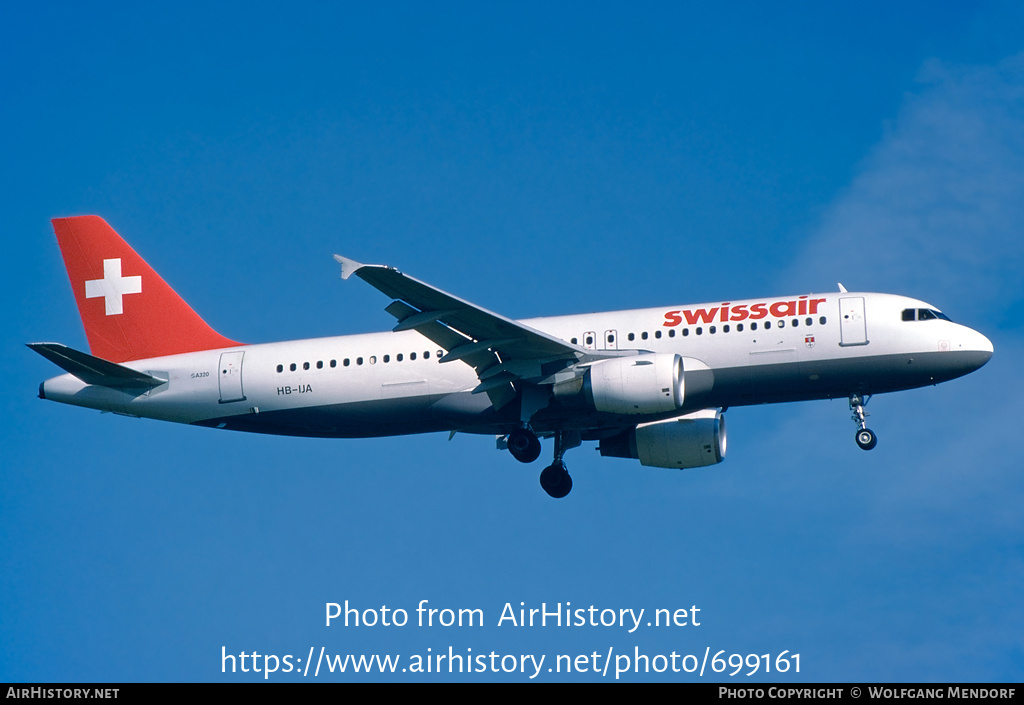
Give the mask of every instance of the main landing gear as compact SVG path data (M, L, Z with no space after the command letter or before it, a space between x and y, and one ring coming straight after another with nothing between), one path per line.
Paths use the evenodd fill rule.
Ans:
M567 470L563 460L564 453L569 449L580 445L581 441L579 432L566 432L558 431L554 435L555 445L554 462L543 470L540 476L540 483L543 489L553 498L563 498L571 491L573 484L572 479Z
M850 407L853 412L852 419L857 423L858 427L855 437L856 442L861 449L866 450L871 450L877 445L877 437L875 433L866 427L866 414L864 407L870 399L870 395L863 397L857 394L849 396L849 401Z
M515 459L523 463L531 463L539 457L541 450L541 443L536 435L528 425L518 428L508 435L507 440L507 445L508 449Z
M553 498L563 498L571 491L573 484L572 478L567 471L564 462L559 461L547 467L540 474L540 483L543 489Z
M554 462L543 470L540 475L540 485L552 498L563 498L571 491L573 483L563 460L564 452L581 444L579 432L556 432L554 436L555 446ZM540 440L529 426L522 426L509 434L506 441L509 452L520 462L528 463L537 460L541 451Z

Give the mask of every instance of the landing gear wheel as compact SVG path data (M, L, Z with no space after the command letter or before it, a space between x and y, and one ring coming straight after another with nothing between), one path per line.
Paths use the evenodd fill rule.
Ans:
M864 408L870 398L870 395L862 396L858 394L852 394L849 398L849 403L852 414L852 419L857 424L858 429L855 435L855 440L859 447L864 450L871 450L877 445L877 437L874 432L867 428L866 423L866 416L868 415Z
M563 463L559 462L546 467L540 475L540 483L543 489L553 498L564 498L571 490L573 485L572 480Z
M523 463L530 463L536 460L539 456L541 452L541 445L540 441L534 433L528 428L518 428L508 435L507 442L508 449L515 459Z
M871 450L877 445L877 437L875 433L869 429L864 428L857 431L855 437L856 442L861 449L866 450Z

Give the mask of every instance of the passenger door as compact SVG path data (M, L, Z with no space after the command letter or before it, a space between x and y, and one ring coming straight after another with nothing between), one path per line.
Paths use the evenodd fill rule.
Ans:
M839 300L840 308L840 318L841 346L848 346L865 345L869 342L866 333L864 297L846 297Z
M219 376L220 403L226 403L245 400L242 384L242 362L245 351L223 352L220 357Z

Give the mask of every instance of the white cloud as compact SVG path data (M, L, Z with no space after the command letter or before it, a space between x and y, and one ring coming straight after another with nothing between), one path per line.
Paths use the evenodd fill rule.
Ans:
M992 66L962 67L931 61L921 72L922 91L907 96L904 106L875 150L863 162L860 174L825 215L797 269L805 275L809 268L840 280L852 290L882 290L911 295L928 300L959 318L972 320L1024 298L1024 171L1024 57L1021 53Z
M941 387L876 398L869 407L880 435L879 447L860 461L872 506L848 539L860 545L967 545L983 536L997 539L1019 533L1024 526L1019 510L1024 493L1018 437L1024 412L1024 378L1016 361L1024 350L1016 309L1024 298L1024 60L1024 53L990 66L961 67L931 61L921 72L922 91L909 95L883 139L861 165L860 173L827 211L795 268L805 278L809 269L843 282L850 289L897 292L931 301L964 324L980 329L996 343L994 359L980 372ZM795 406L789 429L822 428L819 405ZM827 410L837 416L848 413L835 403ZM807 445L820 446L823 441L808 438ZM854 424L848 424L851 445Z

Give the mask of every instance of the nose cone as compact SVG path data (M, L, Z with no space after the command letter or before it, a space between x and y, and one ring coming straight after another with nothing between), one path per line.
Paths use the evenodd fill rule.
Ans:
M984 354L986 363L994 351L994 347L991 341L984 335L976 331L972 331L976 337L975 347L978 352Z
M967 328L959 346L961 355L964 361L971 371L978 369L987 363L994 351L993 343L984 335L972 329Z

